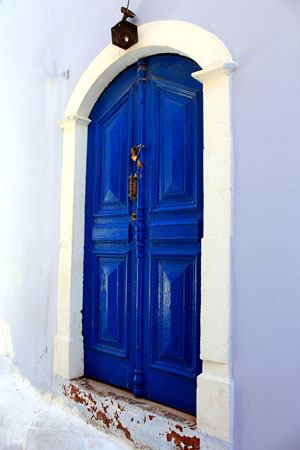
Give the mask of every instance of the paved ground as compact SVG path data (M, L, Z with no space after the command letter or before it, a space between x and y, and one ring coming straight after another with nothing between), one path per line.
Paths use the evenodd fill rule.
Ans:
M21 377L13 368L9 358L1 356L0 361L0 450L125 450L132 448L121 441L96 429L58 404L34 389L27 380Z

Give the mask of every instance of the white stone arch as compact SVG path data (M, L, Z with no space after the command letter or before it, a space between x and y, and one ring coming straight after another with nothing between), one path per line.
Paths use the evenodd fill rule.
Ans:
M201 66L202 70L194 73L193 77L203 84L204 118L204 235L202 241L201 272L201 358L203 362L203 373L198 377L197 400L197 425L200 431L229 441L229 428L230 402L228 360L229 336L230 223L230 194L231 190L230 173L231 136L230 123L230 74L237 67L223 43L213 34L195 25L179 21L157 21L138 26L139 42L126 51L110 44L98 55L85 71L75 87L65 111L65 118L59 123L63 129L63 155L61 201L60 247L58 285L57 330L54 346L54 373L69 380L84 375L82 325L84 233L86 165L88 117L95 103L105 88L120 72L140 58L161 53L174 53L189 57Z

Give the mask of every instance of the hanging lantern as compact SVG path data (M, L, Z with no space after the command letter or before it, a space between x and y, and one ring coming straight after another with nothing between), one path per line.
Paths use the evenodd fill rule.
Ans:
M112 39L112 43L117 46L126 50L136 43L138 42L138 35L137 26L132 23L127 21L128 18L134 18L135 14L129 10L127 4L127 8L123 7L121 9L123 16L122 20L115 25L115 26L111 28Z

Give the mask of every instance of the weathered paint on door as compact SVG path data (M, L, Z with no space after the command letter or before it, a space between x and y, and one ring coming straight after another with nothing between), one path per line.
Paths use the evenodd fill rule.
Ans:
M196 376L201 372L200 349L200 243L203 225L202 112L202 86L190 76L192 72L199 70L199 66L191 60L175 55L160 55L141 60L118 76L103 93L92 110L88 136L88 156L87 165L84 288L84 324L85 375L134 391L136 396L142 396L194 414L196 406ZM129 177L137 173L137 202L128 198ZM130 148L139 144L143 145L137 160L133 161Z

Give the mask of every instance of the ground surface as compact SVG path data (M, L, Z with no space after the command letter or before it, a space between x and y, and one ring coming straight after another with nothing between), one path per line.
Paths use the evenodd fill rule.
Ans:
M55 402L49 397L41 394L31 386L29 382L20 375L13 367L9 357L0 357L0 450L125 450L132 448L121 441L94 428L59 404Z

